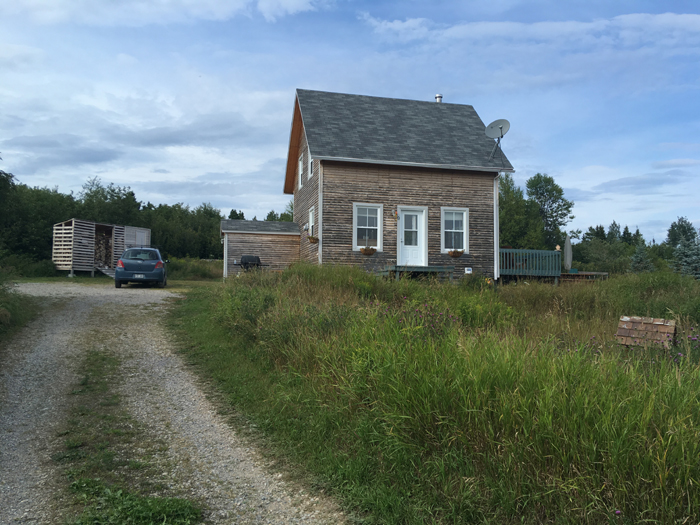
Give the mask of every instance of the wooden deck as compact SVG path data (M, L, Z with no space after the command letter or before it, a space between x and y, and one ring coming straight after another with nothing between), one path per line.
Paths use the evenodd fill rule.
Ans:
M561 274L561 251L513 249L499 249L499 264L501 276L544 277L551 277L558 278Z

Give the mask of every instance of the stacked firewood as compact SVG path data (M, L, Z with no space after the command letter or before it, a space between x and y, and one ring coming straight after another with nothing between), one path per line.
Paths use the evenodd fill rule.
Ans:
M112 257L112 237L102 232L97 232L95 238L95 266L104 268L111 267Z

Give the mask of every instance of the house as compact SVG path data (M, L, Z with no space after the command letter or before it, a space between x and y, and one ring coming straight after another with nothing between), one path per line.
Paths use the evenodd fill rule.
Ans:
M372 270L392 265L424 267L429 266L455 266L455 273L463 275L468 268L498 279L498 176L514 169L500 149L494 150L494 140L486 137L484 124L471 105L441 103L441 97L432 102L344 94L297 89L295 99L283 192L294 196L294 221L300 228L299 259L307 262L358 265ZM453 260L447 252L454 249L464 250L462 257ZM372 246L377 252L368 257L359 250Z

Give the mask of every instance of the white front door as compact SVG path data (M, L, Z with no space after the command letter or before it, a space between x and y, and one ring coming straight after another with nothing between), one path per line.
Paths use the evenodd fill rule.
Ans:
M400 211L399 216L398 264L409 266L426 266L425 255L425 231L424 210L405 209Z

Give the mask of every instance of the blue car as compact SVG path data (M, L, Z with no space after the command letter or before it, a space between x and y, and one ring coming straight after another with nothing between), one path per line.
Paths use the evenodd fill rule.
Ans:
M115 271L115 287L120 288L122 284L131 282L156 284L162 288L166 286L167 282L167 271L165 266L168 261L162 258L159 250L152 248L131 248L124 251L117 264Z

